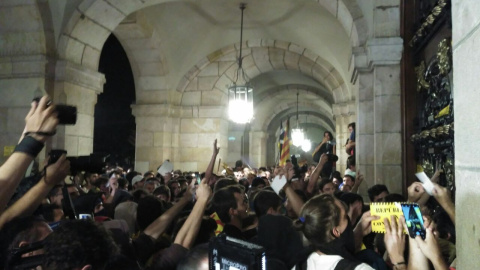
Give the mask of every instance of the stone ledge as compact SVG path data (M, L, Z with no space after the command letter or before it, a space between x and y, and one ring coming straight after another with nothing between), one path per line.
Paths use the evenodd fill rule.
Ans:
M392 65L399 64L402 58L403 48L403 39L400 37L391 37L389 38L376 38L368 40L365 47L359 47L353 48L353 53L355 56L355 68L361 71L367 72L372 70L375 65Z
M69 82L73 84L79 85L93 90L98 94L103 92L103 86L106 81L105 76L101 73L86 68L80 65L65 61L58 61L56 66L55 73L55 81L64 81Z
M0 57L0 66L2 66L0 73L0 78L37 77L46 75L46 65L49 61L45 55L37 55L33 56L22 56Z

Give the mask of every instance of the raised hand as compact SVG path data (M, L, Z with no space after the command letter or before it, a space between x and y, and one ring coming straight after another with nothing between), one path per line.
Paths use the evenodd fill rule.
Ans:
M219 155L218 154L220 150L220 147L217 147L217 139L215 139L213 146L213 152L215 155Z
M420 182L413 182L408 188L408 201L411 202L416 202L418 203L422 201L421 199L425 197L426 195L424 194L427 194L428 195Z
M426 230L426 237L424 241L419 235L415 239L416 244L417 242L418 247L421 251L433 264L436 269L448 269L442 257L441 251L436 239L433 233L432 228L428 227Z
M202 200L208 201L212 193L212 191L210 187L206 178L204 178L198 186L196 190L196 193L197 201Z
M45 142L49 136L48 134L53 134L58 124L57 113L56 113L54 104L49 104L51 99L47 96L43 96L38 103L34 100L31 104L31 108L25 119L26 124L24 132L29 132L37 141Z
M403 217L399 217L397 224L396 216L392 215L389 222L389 218L384 218L385 230L386 231L384 239L385 245L389 255L392 263L396 264L400 262L404 262L404 253L406 240L405 239L404 228L406 228L405 221Z
M69 174L70 170L70 161L66 159L66 155L64 153L57 161L46 168L46 176L43 178L46 184L53 187L54 186L61 183L66 177Z

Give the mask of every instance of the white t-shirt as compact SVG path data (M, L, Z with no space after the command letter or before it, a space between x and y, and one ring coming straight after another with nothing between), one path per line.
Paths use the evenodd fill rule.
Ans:
M316 252L314 252L308 257L307 262L307 270L315 270L319 269L324 270L334 270L339 261L343 258L342 257L337 255L321 255ZM374 270L374 268L373 268L368 265L364 263L362 263L355 268L355 270Z

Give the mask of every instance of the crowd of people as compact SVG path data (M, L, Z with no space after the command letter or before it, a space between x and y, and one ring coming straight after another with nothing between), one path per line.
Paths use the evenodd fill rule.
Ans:
M267 269L447 269L455 266L455 208L447 189L435 183L439 173L432 178L435 186L430 196L419 181L408 187L407 198L400 194L391 194L385 185L374 185L367 190L370 202L415 202L421 206L426 232L425 240L419 236L412 238L405 234L406 223L404 218L384 219L386 234L373 234L371 224L380 217L371 215L368 205L357 192L365 177L355 169L355 134L347 142L346 150L350 155L344 175L335 170L335 150L332 133L328 132L314 154L323 148L316 164L300 166L294 159L283 166L253 168L245 167L241 161L220 173L214 173L215 163L220 150L215 139L209 164L203 173L185 172L178 170L138 172L115 167L107 168L102 172L71 172L69 161L63 154L56 161L50 160L42 172L25 178L26 169L43 148L46 141L55 134L58 121L54 105L49 103L48 97L43 97L39 102L34 102L26 118L25 130L14 152L0 168L0 264L5 269L208 269L209 244L213 238L223 235L254 243L265 249ZM278 189L271 187L279 185L280 178L287 179Z

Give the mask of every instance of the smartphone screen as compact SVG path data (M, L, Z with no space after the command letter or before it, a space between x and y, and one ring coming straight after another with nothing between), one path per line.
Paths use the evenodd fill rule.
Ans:
M197 172L196 171L195 175L197 183L198 184L200 184L202 179L201 178L199 173Z
M422 237L422 239L425 239L426 235L426 233L423 222L423 218L418 204L410 204L402 203L401 205L408 231L411 238L415 238L418 235Z

